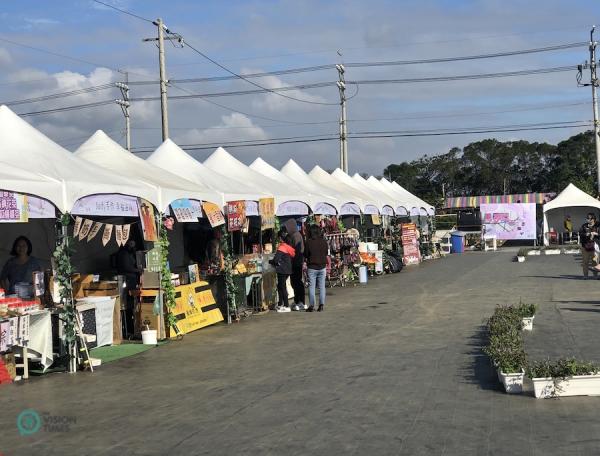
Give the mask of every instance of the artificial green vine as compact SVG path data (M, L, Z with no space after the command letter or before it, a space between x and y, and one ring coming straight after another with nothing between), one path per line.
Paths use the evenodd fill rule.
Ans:
M224 225L220 228L222 229L221 244L221 249L224 261L224 277L226 293L226 296L228 308L231 314L236 315L237 313L236 297L237 289L233 277L234 262L229 243L229 233Z
M345 232L346 230L345 226L342 221L341 218L337 218L337 225L340 232Z
M173 311L176 305L175 300L175 288L172 282L171 276L171 272L168 260L169 247L169 243L167 230L163 223L159 223L159 245L161 260L161 287L163 294L163 300L167 310L167 320L169 327L175 327L177 321Z
M71 247L71 238L66 231L70 223L71 219L70 213L65 213L59 219L60 230L57 234L57 241L55 250L53 255L56 271L56 279L59 285L59 290L60 302L62 306L61 314L61 318L64 323L64 332L67 343L71 346L76 340L76 315L75 304L73 298L73 290L71 278L74 271L71 261L71 257L73 250Z
M272 240L273 251L274 253L277 248L279 243L279 237L278 235L281 228L281 224L279 219L276 215L274 218L274 224Z

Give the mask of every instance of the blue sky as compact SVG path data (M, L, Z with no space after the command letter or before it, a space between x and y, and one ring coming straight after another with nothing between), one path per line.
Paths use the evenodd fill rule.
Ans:
M600 22L600 3L594 1L378 1L203 1L106 0L113 5L151 19L161 16L171 30L181 33L190 44L237 72L267 71L331 63L432 58L518 50L587 40L590 26ZM46 54L0 41L0 101L17 100L113 82L123 79L114 69L128 70L131 81L157 79L157 48L141 39L156 34L152 25L86 0L41 1L4 2L0 38L93 62L88 64ZM587 120L592 118L589 89L576 88L575 71L525 77L404 85L364 85L347 106L350 132L447 128ZM340 107L299 103L270 94L212 99L245 115L198 100L172 101L169 106L172 138L181 145L336 133ZM389 79L485 73L574 65L589 58L586 47L563 51L466 62L347 70L346 79ZM490 135L468 135L415 138L354 139L349 142L350 170L379 175L387 164L443 152ZM38 128L72 151L99 128L123 144L123 116L116 104L83 110L26 117ZM338 165L338 143L328 142L233 149L229 151L248 164L259 155L278 168L293 157L308 171L316 164L328 169ZM170 79L225 75L223 71L187 48L167 47L167 71ZM133 146L157 146L161 142L159 108L157 102L135 102L132 107ZM16 112L23 113L120 97L115 89L56 100L14 106ZM327 71L263 78L255 82L271 87L337 80L337 72ZM555 143L584 128L494 134L500 140L523 139ZM184 85L187 91L210 92L253 89L244 80ZM297 98L325 102L338 101L336 87L289 92ZM132 97L157 96L157 86L132 86ZM289 125L278 120L290 122L324 122L318 125ZM180 88L171 87L170 95L184 95ZM202 160L209 152L194 152Z

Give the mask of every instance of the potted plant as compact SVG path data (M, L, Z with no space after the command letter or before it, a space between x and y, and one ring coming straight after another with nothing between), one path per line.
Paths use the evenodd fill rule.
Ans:
M533 321L538 307L534 304L529 304L520 302L520 303L516 310L522 318L522 324L523 322L522 329L524 330L531 331L533 328Z
M528 254L528 249L526 248L520 248L517 253L517 257L516 257L518 262L525 262L525 258Z
M600 395L600 366L590 362L585 362L579 361L574 358L565 358L553 362L546 360L533 363L527 366L526 371L526 376L532 380L534 392L536 398L546 398L562 396Z
M522 338L520 332L523 325L522 319L517 309L512 306L498 306L492 316L487 322L487 326L489 338L489 343L483 350L490 358L497 370L499 380L503 385L507 393L521 393L523 388L524 368L526 365L526 357Z

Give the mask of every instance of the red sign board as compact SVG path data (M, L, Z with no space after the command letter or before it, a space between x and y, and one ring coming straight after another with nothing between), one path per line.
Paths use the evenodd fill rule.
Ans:
M245 201L231 201L227 203L227 209L228 227L229 231L240 231L243 227L246 220Z
M405 265L418 264L421 260L419 247L419 243L417 237L417 231L415 223L409 223L407 224L402 224L402 236L403 252L403 261Z

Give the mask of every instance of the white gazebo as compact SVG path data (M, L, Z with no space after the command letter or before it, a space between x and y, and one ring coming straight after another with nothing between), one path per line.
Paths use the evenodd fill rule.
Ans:
M577 231L580 226L584 223L587 213L591 212L595 214L597 219L600 208L600 201L578 188L574 184L570 183L558 196L551 201L543 205L543 221L544 243L547 246L549 242L549 232L563 233L564 229L564 221L566 216L569 215L573 223L573 228Z

